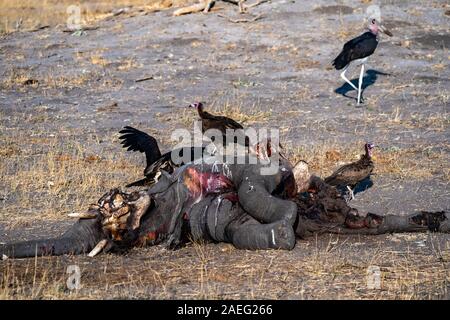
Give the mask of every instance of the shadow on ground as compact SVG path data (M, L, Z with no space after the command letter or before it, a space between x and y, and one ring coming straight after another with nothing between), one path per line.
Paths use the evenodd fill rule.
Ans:
M376 83L377 80L379 75L386 76L392 75L391 74L372 69L368 69L370 70L367 70L364 77L363 78L362 90L361 95L361 100L363 100L363 97L365 89L370 86ZM357 99L356 97L352 97L348 95L348 92L354 90L348 83L344 83L343 85L336 89L335 88L335 93L337 93L347 98L358 100ZM350 81L358 88L358 84L359 78L355 78Z

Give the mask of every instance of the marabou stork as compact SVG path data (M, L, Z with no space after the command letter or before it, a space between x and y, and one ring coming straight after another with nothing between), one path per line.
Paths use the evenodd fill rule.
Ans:
M357 104L359 105L361 100L361 90L365 64L369 56L372 55L377 47L379 40L379 35L380 31L383 32L389 36L393 36L391 32L385 28L373 18L371 18L368 28L370 30L344 44L344 46L341 52L334 60L332 64L338 70L344 69L343 70L340 75L346 82L358 92ZM359 79L359 84L358 88L350 81L346 78L345 74L347 70L352 62L356 63L357 65L361 64L361 69Z

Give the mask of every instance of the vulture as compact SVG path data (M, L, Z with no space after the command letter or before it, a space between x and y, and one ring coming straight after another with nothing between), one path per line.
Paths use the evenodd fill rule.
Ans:
M125 126L119 133L123 134L119 138L123 148L127 148L127 151L138 151L146 154L146 167L144 171L145 178L126 185L126 187L139 186L150 186L157 182L161 175L161 171L164 171L170 174L173 173L174 169L185 164L184 162L174 163L172 159L172 153L174 152L182 158L185 152L190 152L190 158L188 159L194 160L197 155L203 156L204 147L189 147L181 148L161 154L158 144L155 138L139 130L129 126Z
M235 135L234 143L244 142L246 147L250 146L249 145L249 139L247 136L243 137L244 133L243 131L244 129L242 125L234 120L228 117L224 116L213 115L205 111L202 102L197 102L188 106L192 108L196 108L202 124L202 132L203 134L210 129L214 129L218 130L222 133L223 137L222 145L226 146L227 140L227 135L230 131L227 132L227 130L234 130L233 132Z
M372 152L375 145L369 142L365 144L365 154L357 161L343 166L338 169L328 177L324 181L328 184L334 186L338 188L347 188L350 193L351 200L354 199L354 195L353 190L359 182L364 180L371 175L374 168L374 164L372 160Z

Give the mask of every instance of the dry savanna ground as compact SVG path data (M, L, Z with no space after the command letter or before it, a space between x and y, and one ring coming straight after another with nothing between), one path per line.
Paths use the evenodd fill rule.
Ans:
M357 109L354 91L349 91L330 64L344 42L363 31L365 9L373 1L268 1L239 16L236 6L219 2L211 13L172 17L173 8L186 1L79 1L85 30L67 32L65 25L70 1L0 1L0 242L58 235L72 223L66 213L84 209L108 190L139 178L144 167L144 155L127 153L119 147L118 132L124 125L132 125L155 136L165 151L175 144L169 137L174 128L192 128L196 113L185 106L200 99L211 112L226 114L247 126L279 128L286 154L293 161L305 159L317 175L326 176L341 164L358 159L365 141L376 142L376 167L372 188L358 195L353 203L359 209L388 214L407 214L419 209L441 210L450 208L449 123L450 6L444 1L380 1L383 22L395 34L393 38L382 37L378 50L369 61L365 78L364 105ZM370 299L448 299L450 287L450 236L438 234L399 234L369 237L327 235L299 241L294 251L240 251L227 244L192 244L175 252L159 247L132 250L128 255L102 255L92 259L82 256L70 256L0 261L0 299L169 298L246 298L253 299L276 298L303 299L343 298ZM79 265L82 273L81 289L70 291L66 285L68 265ZM367 269L372 266L380 267L382 287L373 290L367 286ZM347 74L352 80L359 72L351 68Z

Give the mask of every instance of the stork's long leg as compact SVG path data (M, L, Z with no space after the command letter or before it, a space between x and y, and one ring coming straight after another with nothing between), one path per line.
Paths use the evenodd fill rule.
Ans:
M343 80L345 81L352 87L356 90L358 90L356 86L350 81L346 78L345 74L349 66L349 65L345 67L343 71L342 71L340 75Z
M361 104L360 103L361 93L363 79L364 71L364 65L365 67L364 62L361 66L361 70L359 80L358 97L357 101L357 105Z

